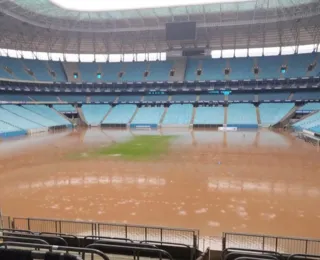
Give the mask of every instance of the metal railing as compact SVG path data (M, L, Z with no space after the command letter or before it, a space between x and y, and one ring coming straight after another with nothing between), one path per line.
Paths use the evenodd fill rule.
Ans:
M241 248L252 249L273 251L275 252L287 254L301 254L320 255L320 240L311 239L303 238L297 238L276 236L260 235L245 234L239 233L223 233L222 244L222 249L231 248Z
M261 235L240 233L223 233L222 237L204 237L200 239L199 230L191 229L185 229L161 227L105 223L99 223L79 221L73 221L35 218L12 218L5 216L1 216L3 228L12 229L28 230L34 232L45 232L67 234L81 237L92 236L99 237L97 236L131 240L138 241L151 240L157 242L183 244L205 250L208 246L212 249L221 250L228 248L238 248L264 250L288 254L299 254L320 255L320 240L304 238L299 238L276 236Z
M130 225L123 224L103 223L72 221L48 219L26 218L12 218L12 228L16 229L29 230L33 232L45 232L69 234L79 236L104 236L116 238L122 238L141 241L144 240L151 240L161 242L176 243L185 244L193 247L198 248L199 238L199 230L161 227L150 226Z

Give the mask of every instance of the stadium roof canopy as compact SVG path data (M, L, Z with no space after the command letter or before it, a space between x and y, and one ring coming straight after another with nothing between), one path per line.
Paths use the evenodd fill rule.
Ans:
M70 53L116 53L161 52L172 49L189 48L232 49L283 46L287 45L294 46L306 44L320 44L320 0L314 0L203 0L167 0L157 1L137 0L133 1L117 0L61 0L0 0L0 48L49 52ZM180 42L166 42L165 37L165 24L169 22L181 22L184 21L197 21L197 37L196 41ZM152 7L153 2L159 2Z

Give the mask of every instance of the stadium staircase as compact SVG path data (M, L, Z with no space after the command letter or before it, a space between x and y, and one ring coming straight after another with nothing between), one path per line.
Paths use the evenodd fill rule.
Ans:
M131 124L134 118L139 110L139 107L137 106L135 111L129 121L128 124L129 126Z
M228 108L226 105L224 108L224 125L227 125L228 117Z
M257 120L259 127L261 124L261 120L259 107L257 106L256 105L256 110Z
M78 63L74 62L63 62L63 67L67 77L67 80L70 82L74 82L78 83L82 82L81 77L80 71L78 67ZM78 77L76 80L74 77L73 73L78 73Z
M180 57L175 59L173 64L173 68L175 71L175 72L174 76L169 76L169 81L171 82L180 81L184 81L185 77L186 68L187 64L187 57Z
M76 110L78 114L80 119L80 124L78 125L88 125L87 121L86 120L81 107L76 107Z
M112 110L112 105L111 107L103 118L101 122L102 123L107 117L111 112Z
M164 111L159 122L159 126L161 126L167 112L168 108L169 107L165 107Z
M290 93L289 98L288 96L288 100L292 100L292 99L294 95L294 93Z
M196 107L193 107L192 117L190 123L191 127L194 123L194 121L196 113Z
M298 109L302 106L297 106L297 105L295 106L281 119L279 123L274 126L277 127L283 127L287 126L292 118L295 114L297 110L300 110Z
M51 109L55 111L56 113L70 122L72 123L74 122L63 113L57 110L53 107ZM77 108L76 111L78 112Z
M53 70L50 66L48 62L49 61L44 61L48 72L49 76L53 78L52 79L53 81L57 81L56 78L57 77L52 75L51 76L50 71L54 71Z

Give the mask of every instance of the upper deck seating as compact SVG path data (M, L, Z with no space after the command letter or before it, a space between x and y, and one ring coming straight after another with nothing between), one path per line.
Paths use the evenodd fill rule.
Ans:
M298 92L294 93L292 100L320 100L320 91L306 91L302 92Z
M92 102L114 102L116 98L116 96L102 95L94 95L90 96L91 103Z
M167 95L145 95L143 101L158 102L163 102L168 101L169 96Z
M289 99L290 93L291 92L271 92L267 93L267 92L265 93L259 93L258 96L258 100L261 101L284 101Z
M196 101L197 96L196 95L192 95L192 94L190 95L172 95L172 96L171 100L174 101Z

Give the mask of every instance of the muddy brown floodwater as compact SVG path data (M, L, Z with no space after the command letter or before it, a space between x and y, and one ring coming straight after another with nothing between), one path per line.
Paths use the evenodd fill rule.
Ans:
M258 233L291 236L318 237L319 233L316 227L320 220L320 153L316 147L296 139L287 133L265 130L250 132L232 132L168 130L162 133L151 131L129 131L90 129L31 137L18 140L0 142L0 206L4 214L17 217L34 217L126 223L200 229L202 236L219 235L224 231ZM87 159L86 153L89 149L127 140L137 134L173 134L179 136L172 141L169 153L154 161L137 162L123 161L120 156L101 159ZM81 153L84 159L73 159L69 153Z

